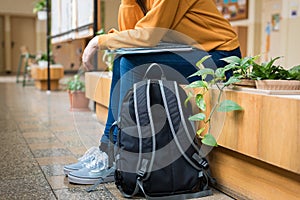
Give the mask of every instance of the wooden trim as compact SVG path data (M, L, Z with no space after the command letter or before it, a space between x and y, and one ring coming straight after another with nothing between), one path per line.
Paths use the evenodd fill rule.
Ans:
M235 198L239 199L264 200L275 199L282 200L280 199L298 200L300 197L299 193L300 189L300 175L266 163L222 147L216 147L211 153L209 157L212 175L217 179L217 188Z

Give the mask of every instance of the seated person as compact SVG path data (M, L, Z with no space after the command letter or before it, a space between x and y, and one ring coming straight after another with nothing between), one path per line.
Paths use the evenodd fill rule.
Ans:
M94 54L99 50L104 50L108 49L113 50L121 48L138 47L149 47L157 45L161 41L189 44L195 48L191 51L179 52L170 52L141 54L119 55L114 61L112 81L110 96L109 111L105 129L101 141L100 147L95 151L88 151L84 157L78 163L65 166L65 172L71 175L81 168L84 168L92 159L95 153L106 152L109 141L109 131L113 122L117 119L120 106L124 96L128 90L136 82L142 80L144 74L148 66L152 63L160 63L166 70L167 79L175 80L185 84L193 81L187 77L197 71L196 64L204 55L211 55L210 59L205 61L205 66L212 68L223 67L227 64L219 59L230 56L241 56L237 34L233 30L230 24L217 9L212 0L122 0L119 11L119 17L118 19L120 31L113 30L106 34L95 36L88 44L84 51L82 58L84 66L88 69L94 69L90 62ZM114 143L116 140L117 132L114 132Z

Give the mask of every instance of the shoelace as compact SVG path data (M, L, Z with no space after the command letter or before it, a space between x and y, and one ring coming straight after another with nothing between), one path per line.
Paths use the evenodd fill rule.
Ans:
M86 151L86 152L83 156L78 159L79 161L83 162L91 160L94 156L94 154L98 151L100 151L99 148L95 147L91 147L90 149Z
M91 161L93 162L87 163L85 167L91 170L90 171L90 172L95 173L99 172L107 168L108 166L108 155L107 157L106 153L102 152L100 154L95 156L95 158Z

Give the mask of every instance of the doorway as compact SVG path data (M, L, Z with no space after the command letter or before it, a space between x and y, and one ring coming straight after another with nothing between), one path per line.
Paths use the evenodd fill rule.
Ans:
M25 45L28 49L29 53L34 54L36 53L36 36L35 23L35 19L34 17L14 16L12 17L11 18L11 44L12 50L11 54L12 62L12 68L11 68L13 73L16 73L17 71L20 55L20 48Z

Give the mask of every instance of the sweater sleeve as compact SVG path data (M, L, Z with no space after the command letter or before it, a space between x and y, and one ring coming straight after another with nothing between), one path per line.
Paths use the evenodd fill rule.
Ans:
M98 42L100 49L113 49L131 47L137 47L144 46L142 47L151 46L155 46L163 37L168 30L172 28L174 20L178 7L180 0L154 0L154 3L150 11L142 18L137 22L136 26L132 29L122 31L106 35L100 35Z
M138 5L137 6L136 0L122 0L121 4L119 8L118 20L119 30L122 31L130 29L133 29L138 21L142 18L144 17L144 15L142 11Z

